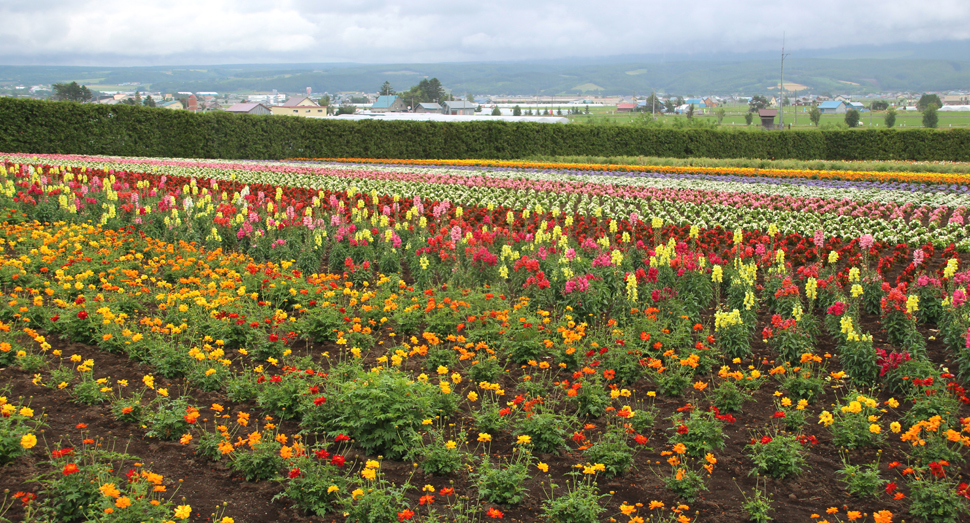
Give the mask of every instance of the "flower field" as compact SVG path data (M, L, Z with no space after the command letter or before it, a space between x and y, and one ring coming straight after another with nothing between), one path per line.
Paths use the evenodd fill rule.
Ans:
M0 374L0 486L5 492L0 521L451 521L660 522L769 521L965 521L970 515L970 410L964 384L970 373L969 179L960 174L655 168L501 162L418 162L375 160L252 162L0 154Z

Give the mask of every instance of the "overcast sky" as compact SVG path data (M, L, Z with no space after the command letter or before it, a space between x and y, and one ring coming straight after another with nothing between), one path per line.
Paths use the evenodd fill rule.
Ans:
M151 4L129 0L0 0L0 64L97 65L141 65L294 62L420 63L455 61L483 61L657 53L742 52L780 49L783 31L790 49L816 49L847 45L970 39L970 0L936 0L927 4L905 0L759 0L672 2L637 2L573 0L496 0L492 1L420 0L405 2L390 0L169 0Z

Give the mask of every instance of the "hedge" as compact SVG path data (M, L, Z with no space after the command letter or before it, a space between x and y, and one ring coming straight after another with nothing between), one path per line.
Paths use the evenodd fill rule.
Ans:
M636 156L826 160L970 161L970 129L926 129L804 130L776 132L753 130L639 128L634 126L565 125L494 121L449 123L422 121L349 121L273 116L252 116L218 112L203 114L157 108L0 98L0 151L11 152L266 160L296 157L323 158L349 157L423 159L518 159L535 156Z

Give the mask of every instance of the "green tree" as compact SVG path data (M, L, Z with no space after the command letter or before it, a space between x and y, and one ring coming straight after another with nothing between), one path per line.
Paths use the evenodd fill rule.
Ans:
M923 111L923 115L922 122L923 126L927 128L936 128L938 125L938 106L934 104L929 104Z
M688 119L692 119L694 115L694 104L690 104L687 109L685 113Z
M726 115L726 110L722 107L718 107L715 111L715 115L717 119L717 123L720 125L723 121Z
M754 95L749 102L749 112L754 112L758 110L767 108L769 106L770 102L765 96L761 95Z
M746 125L750 126L752 124L753 120L753 111L748 111L745 115L745 119Z
M394 95L395 92L391 85L389 81L385 81L380 90L380 95L385 96L390 95Z
M156 103L153 98L149 95L143 100L143 105L146 107L156 107Z
M860 113L854 109L849 109L845 114L845 123L851 128L858 127L860 120Z
M894 107L889 107L886 112L884 119L885 125L888 129L894 127L896 120L896 111Z
M880 111L887 110L889 106L888 102L884 100L879 100L871 102L870 107L870 111Z
M513 116L520 116L522 115L522 111L520 107L517 105L513 107L513 111L512 112Z
M942 100L940 98L937 94L923 94L917 104L918 109L921 111L925 111L930 105L934 105L938 108L943 106Z
M329 95L325 95L319 99L317 103L322 106L329 106L330 104L330 97Z
M357 109L353 106L341 105L337 110L336 115L347 114L354 114L356 110Z
M812 107L809 112L809 118L814 126L818 127L822 114L820 109L817 107Z
M472 102L472 104L475 100L474 99L474 95L471 93L467 93L466 96L466 101L468 102Z
M493 109L491 113L491 115L495 116L499 116L501 115L501 111L499 107L496 105Z
M57 101L68 101L83 102L92 99L92 92L85 86L79 85L75 80L68 84L63 83L53 84L52 87L54 93L52 98Z

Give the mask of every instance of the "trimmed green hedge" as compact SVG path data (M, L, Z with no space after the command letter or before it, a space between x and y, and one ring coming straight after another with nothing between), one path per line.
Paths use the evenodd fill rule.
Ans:
M970 161L970 129L854 130L805 130L778 132L746 130L641 128L630 126L597 126L499 122L349 121L272 116L250 116L218 112L205 114L121 105L110 106L0 98L0 151L12 152L234 159L328 158L479 159L515 159L536 156L637 156L827 160L903 160Z

